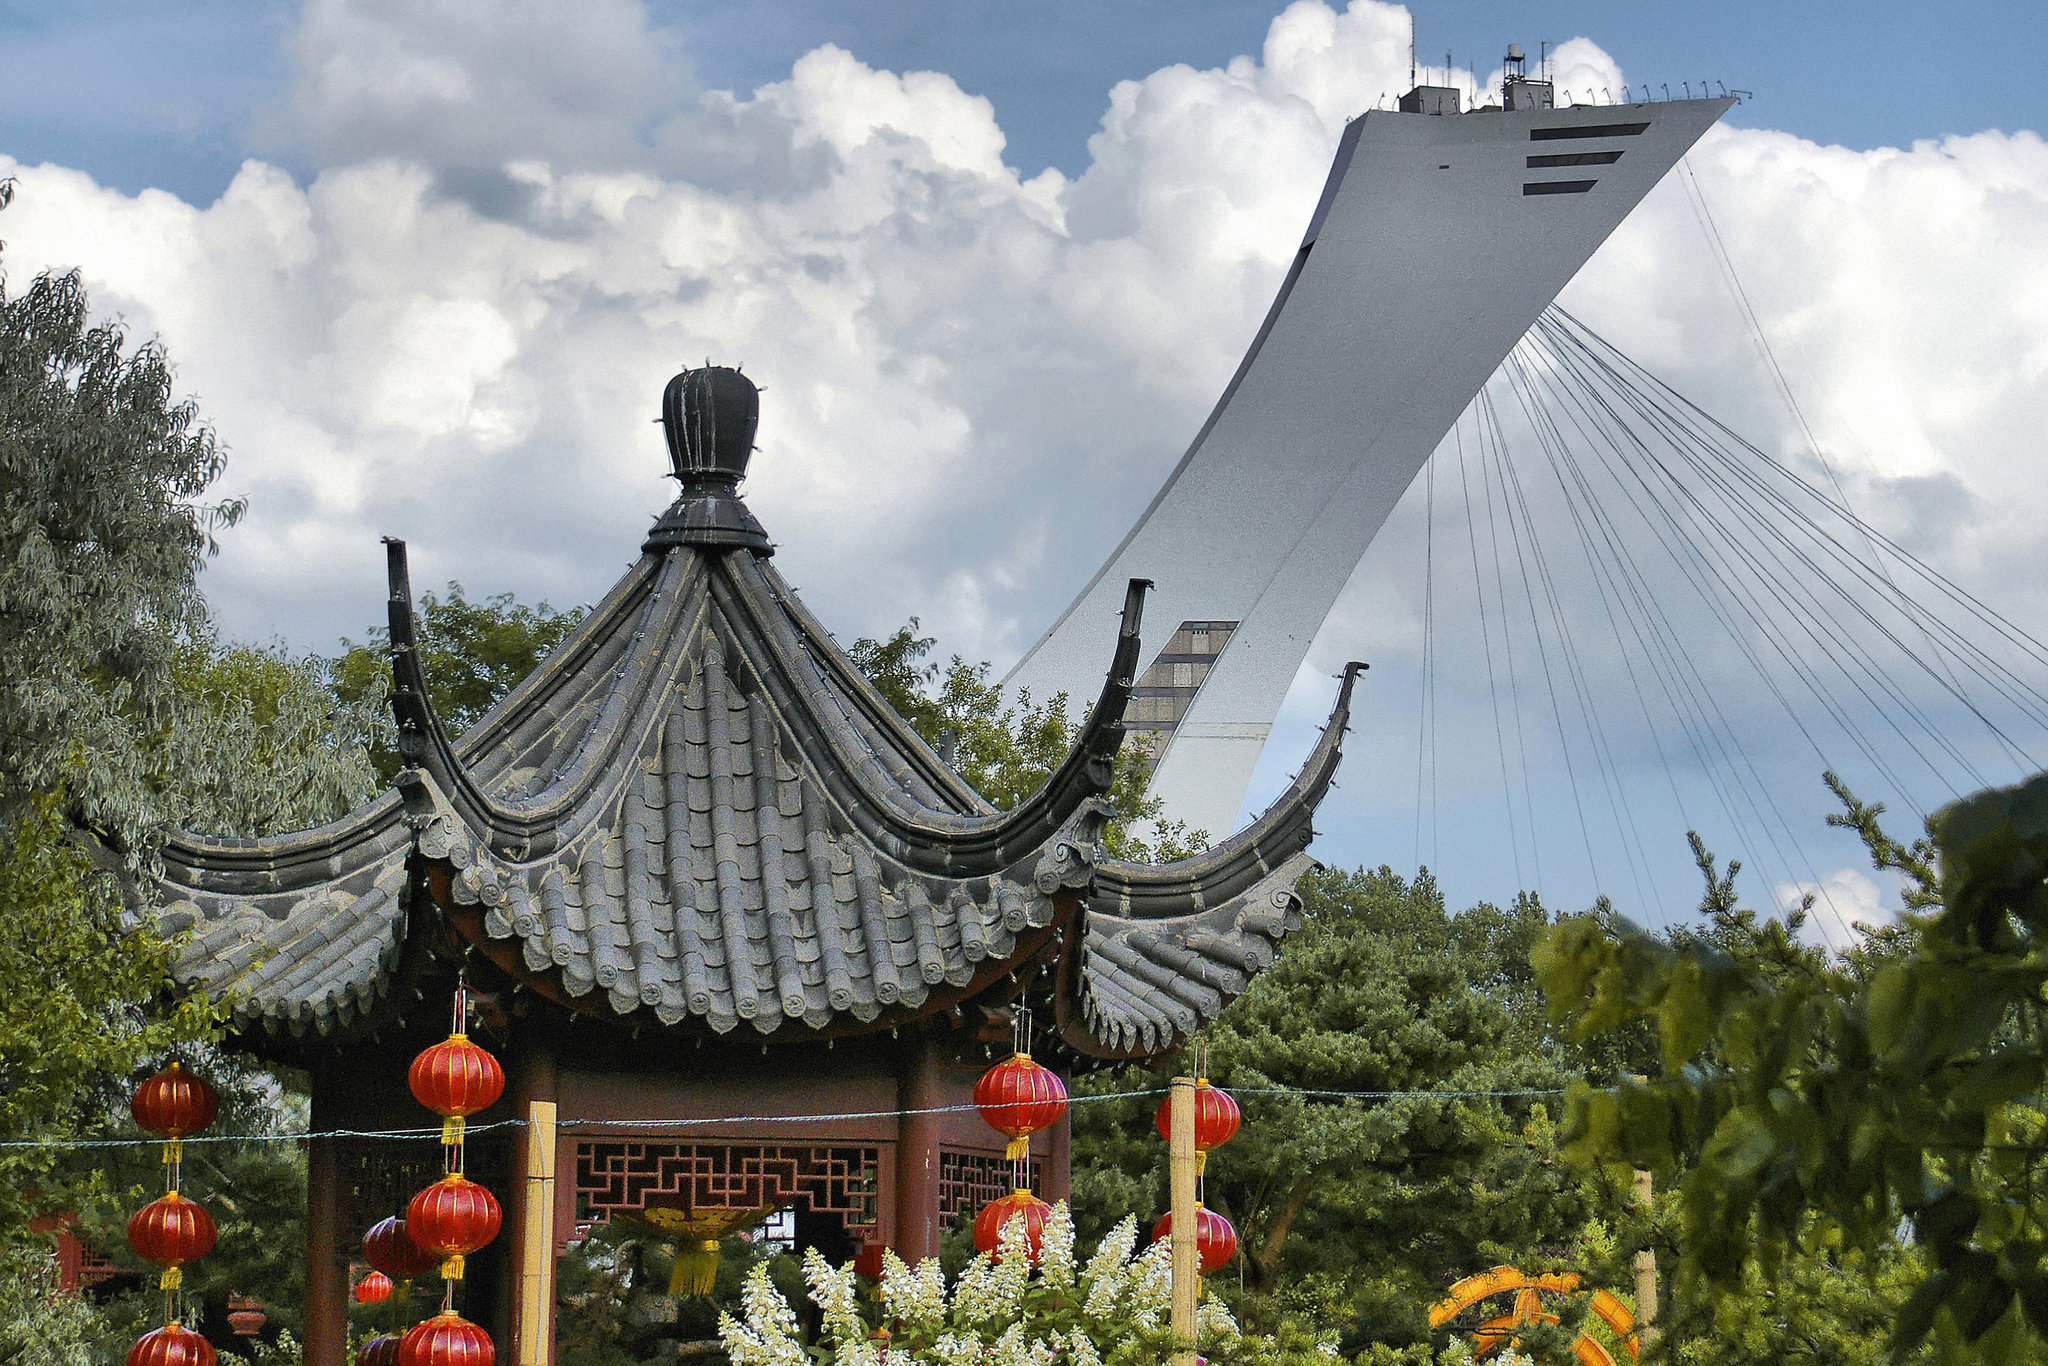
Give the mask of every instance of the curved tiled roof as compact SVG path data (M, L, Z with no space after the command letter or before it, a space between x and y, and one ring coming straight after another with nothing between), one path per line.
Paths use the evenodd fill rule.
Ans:
M772 568L771 548L733 535L751 520L730 490L697 488L678 501L624 578L549 659L458 741L446 736L429 702L416 651L402 543L391 542L394 701L406 766L392 792L329 827L257 841L170 837L160 887L165 927L190 930L176 968L181 980L235 993L237 1026L276 1035L343 1035L371 1019L408 956L426 952L413 920L442 918L515 979L570 1008L627 1023L812 1035L876 1029L971 997L1052 950L1056 934L1079 949L1069 1041L1089 1052L1126 1053L1165 1048L1239 993L1296 923L1292 884L1308 866L1310 819L1337 763L1352 682L1302 775L1257 823L1212 850L1182 862L1149 867L1106 859L1098 843L1135 662L1143 584L1132 584L1104 688L1066 761L1040 791L1007 812L991 809L888 705Z

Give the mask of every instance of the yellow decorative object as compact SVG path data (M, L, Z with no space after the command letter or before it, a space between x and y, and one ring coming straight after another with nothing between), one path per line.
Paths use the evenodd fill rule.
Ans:
M1457 1281L1443 1300L1431 1307L1428 1318L1432 1327L1439 1327L1467 1309L1497 1295L1514 1292L1511 1312L1483 1322L1471 1333L1475 1356L1483 1359L1515 1342L1518 1328L1531 1323L1558 1323L1560 1316L1543 1309L1543 1295L1569 1296L1578 1293L1582 1278L1572 1273L1528 1275L1511 1266L1501 1266ZM1598 1288L1591 1293L1591 1311L1620 1339L1631 1362L1638 1360L1639 1343L1631 1310L1609 1291ZM1573 1342L1573 1354L1583 1366L1617 1366L1611 1353L1597 1340L1582 1331Z
M444 1257L439 1269L442 1279L452 1281L463 1280L465 1273L465 1257L457 1254Z
M444 1146L459 1147L463 1144L466 1127L466 1118L460 1115L444 1117L440 1142Z
M621 1216L626 1222L646 1228L661 1237L680 1244L670 1279L669 1293L674 1296L706 1296L712 1293L720 1260L720 1242L724 1237L755 1227L780 1207L774 1205L757 1208L725 1208L692 1210L653 1206L634 1214Z
M166 1291L179 1289L182 1285L182 1267L174 1266L163 1271L160 1276L159 1288Z

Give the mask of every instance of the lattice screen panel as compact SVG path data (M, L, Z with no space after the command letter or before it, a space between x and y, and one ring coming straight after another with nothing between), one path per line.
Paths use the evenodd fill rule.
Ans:
M874 1230L878 1221L879 1150L872 1146L718 1143L628 1139L591 1139L575 1143L576 1220L583 1229L616 1213L644 1210L650 1203L680 1205L695 1209L750 1208L789 1204L801 1197L812 1212L839 1214L853 1234Z
M950 1221L962 1214L976 1214L989 1203L1011 1193L1015 1188L1015 1164L1002 1156L942 1147L940 1153L939 1186L939 1207L942 1220ZM1043 1197L1043 1163L1036 1158L1029 1162L1030 1189Z

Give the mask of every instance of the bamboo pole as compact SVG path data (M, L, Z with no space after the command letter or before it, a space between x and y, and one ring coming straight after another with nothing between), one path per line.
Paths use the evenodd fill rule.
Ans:
M557 1104L553 1101L529 1101L524 1141L524 1195L518 1252L518 1311L515 1327L514 1359L518 1366L550 1366L554 1297L555 1241L554 1231Z
M1636 1324L1641 1342L1646 1348L1655 1340L1655 1327L1658 1311L1657 1261L1655 1251L1645 1246L1635 1254L1633 1261L1636 1296ZM1648 1170L1637 1169L1634 1174L1634 1194L1648 1215L1653 1193L1652 1175Z
M1190 1077L1177 1077L1171 1082L1170 1108L1171 1300L1170 1327L1179 1346L1172 1359L1172 1366L1194 1366L1199 1268L1197 1236L1197 1158L1195 1142L1196 1082Z

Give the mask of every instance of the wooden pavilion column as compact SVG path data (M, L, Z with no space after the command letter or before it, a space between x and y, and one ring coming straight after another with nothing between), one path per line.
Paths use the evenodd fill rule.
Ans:
M346 1366L349 1290L347 1271L344 1197L337 1138L315 1136L308 1141L308 1193L303 1322L305 1330L304 1366ZM311 1128L317 1136L340 1127L336 1078L316 1068L311 1075Z
M1047 1150L1044 1161L1042 1199L1055 1204L1062 1200L1071 1200L1071 1107L1048 1131Z
M895 1181L895 1250L911 1265L938 1254L941 1234L938 1215L939 1181L940 1114L934 1112L943 1104L937 1047L924 1029L912 1026L897 1059L898 1134Z

